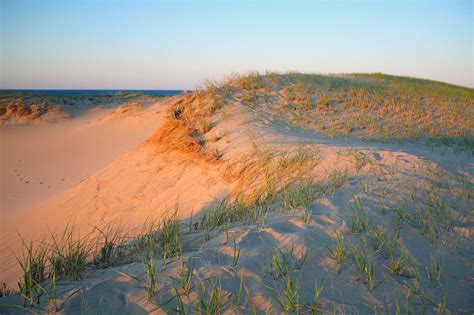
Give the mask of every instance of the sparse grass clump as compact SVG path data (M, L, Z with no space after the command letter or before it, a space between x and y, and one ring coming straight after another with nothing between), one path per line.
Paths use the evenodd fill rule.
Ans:
M333 240L333 245L331 249L330 247L330 254L332 258L336 261L338 268L337 266L337 271L339 274L342 270L342 264L344 260L346 253L346 245L345 241L341 235L337 234L335 238Z
M22 257L16 257L21 269L22 274L19 284L19 290L25 305L33 305L36 299L41 292L39 288L45 279L46 278L47 250L41 243L36 246L35 247L31 241L28 245L22 238L23 246L22 251Z
M148 299L152 299L156 292L158 272L158 268L157 267L154 253L150 251L146 255L142 257L142 262L143 268L145 275L145 282L136 275L128 274L123 272L117 271L120 274L129 278L133 280L137 283L139 287L143 289L147 294Z
M313 201L314 189L314 183L309 180L305 181L297 182L292 182L285 186L282 192L283 208L287 210L295 210L301 207L305 213L309 211L309 207ZM309 218L310 212L307 217Z
M403 277L412 278L418 276L418 265L414 258L410 254L408 250L399 244L398 248L392 252L390 259L390 263L389 267L392 274L397 275Z
M236 241L234 237L233 251L232 260L232 265L231 265L234 270L237 266L240 255L241 249L241 247L238 247Z
M187 294L191 291L194 286L193 282L194 272L194 262L192 263L190 267L187 267L184 261L184 259L182 255L181 257L180 264L180 268L179 279L178 279L180 287L184 292L186 294Z
M363 242L362 248L352 247L352 257L357 268L358 276L363 278L370 292L375 288L376 275L375 268L373 259L369 253L367 247L367 243Z
M436 307L436 312L439 314L444 314L447 309L447 305L446 307L447 301L447 291L444 289L442 292L441 297Z
M161 229L158 238L158 244L161 251L163 260L166 262L167 259L174 257L181 253L182 249L181 230L181 226L177 216L177 211L172 215L164 218L161 223Z
M286 278L286 284L285 289L281 292L281 296L277 299L282 311L286 314L294 313L298 314L300 307L299 300L301 292L301 287L299 279L294 280L291 276Z
M263 78L261 74L255 71L251 71L244 75L236 77L233 78L231 84L236 86L241 89L245 91L249 91L256 90L263 88L264 86Z
M195 299L194 298L195 312L198 314L219 314L223 312L229 300L229 294L222 289L221 284L219 278L218 280L210 279L211 287L210 289L206 288L205 283L201 283L200 288L197 288L197 293Z
M290 251L284 251L280 249L273 250L268 258L267 265L263 270L264 275L270 275L276 280L280 278L285 277L289 274L302 268L307 258L307 251L303 252L300 257L296 257L294 253L294 247L292 247Z
M324 287L322 281L320 281L315 283L314 294L314 299L312 303L308 306L308 308L312 315L313 314L317 314L321 312L320 299L321 292L323 291Z
M221 200L217 202L215 208L210 211L205 212L202 216L200 220L200 226L206 230L210 231L227 223L232 222L234 216L236 215L233 210L233 206L228 197L226 197Z
M278 279L278 278L287 276L289 272L293 271L293 267L291 263L291 255L290 255L279 250L273 252L270 257L271 257L268 263L267 269L264 271L271 275L272 275L274 279Z
M441 277L443 269L443 257L438 254L439 255L434 255L432 258L431 263L426 269L428 279L431 281L432 285L436 287L440 285L441 281Z
M146 276L146 282L144 286L144 288L147 293L148 298L151 299L156 291L156 287L157 275L158 272L155 263L155 258L151 253L148 258L143 258L143 264Z
M143 225L142 230L143 232L135 237L128 245L132 248L132 253L140 253L148 251L154 249L158 250L157 246L158 242L159 233L160 227L160 222L156 220L147 220Z
M94 264L99 268L106 268L112 266L116 263L124 259L125 254L125 242L124 237L120 235L118 230L114 230L110 225L104 229L94 228L100 233L100 237L97 241L96 250L93 259Z
M70 277L74 280L79 280L83 278L87 261L88 258L92 251L92 243L89 234L84 237L74 234L74 229L72 228L66 228L62 235L58 237L52 234L51 237L51 252L50 261L52 266L54 266L56 275Z
M52 233L49 241L44 241L36 243L31 242L27 243L22 237L22 256L16 258L21 270L21 277L18 283L19 291L25 305L31 306L35 303L39 305L41 296L46 296L48 300L48 309L51 311L58 311L58 306L56 301L57 291L57 278L64 277L77 281L84 277L85 269L92 251L92 243L89 235L82 237L75 233L73 227L68 225L62 234L58 236Z
M342 171L335 169L328 174L328 179L330 184L330 188L333 194L347 182L349 178L348 171L346 168L344 171Z
M312 98L312 91L310 86L301 81L297 81L296 83L289 86L284 90L285 94L285 99L287 102L287 107L295 109L297 111L302 111L311 110L315 104L313 103Z
M354 161L354 168L357 170L355 171L359 171L363 168L368 164L372 164L373 162L367 154L361 151L351 148L352 149L347 149L337 152L340 154L347 155L353 157Z
M382 227L378 227L377 229L372 231L373 248L377 252L381 250L385 244L385 233L383 228Z
M270 206L269 203L258 203L253 206L254 207L248 208L245 212L245 219L243 220L249 224L254 224L260 227L264 226L266 222L266 219L270 210Z
M351 233L356 233L354 234L365 232L367 231L370 225L368 215L365 209L366 208L363 208L359 198L357 197L356 197L353 199L352 212L350 215L351 221Z

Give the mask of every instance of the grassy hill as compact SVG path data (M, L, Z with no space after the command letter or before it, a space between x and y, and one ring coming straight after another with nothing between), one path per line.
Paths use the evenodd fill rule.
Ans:
M262 103L284 121L300 128L333 138L355 138L369 140L407 142L405 141L421 141L440 145L470 148L474 147L474 89L467 88L434 81L380 74L321 75L292 73L286 74L271 74L261 75L254 73L247 76L226 80L218 89L228 97L242 97L242 101L250 107Z

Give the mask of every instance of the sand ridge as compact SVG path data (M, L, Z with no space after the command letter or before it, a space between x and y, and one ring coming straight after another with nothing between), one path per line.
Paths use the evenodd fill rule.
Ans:
M188 250L182 254L187 268L194 267L195 291L182 295L184 303L191 307L197 294L201 294L204 286L217 286L222 294L223 308L230 313L244 313L253 309L266 313L282 313L282 305L292 308L283 292L287 288L289 279L300 288L299 302L304 310L312 310L315 286L323 286L319 307L328 312L372 312L375 308L392 310L405 301L418 310L424 302L430 313L436 309L442 296L441 287L430 285L428 269L436 254L443 257L444 284L459 295L448 295L448 307L460 312L474 310L471 299L473 291L468 279L472 271L472 240L474 225L469 197L474 171L470 152L408 144L363 141L356 139L331 139L284 121L271 104L256 100L250 107L245 95L224 96L225 106L214 108L206 95L196 94L176 96L154 105L161 111L151 118L155 124L136 146L88 176L78 184L35 207L3 218L1 257L1 278L13 283L16 277L14 260L6 254L19 249L17 230L27 239L41 239L50 230L60 230L73 218L79 232L84 234L94 226L103 226L111 223L125 227L130 236L142 232L143 223L152 218L164 218L178 208L177 218L182 220L183 242ZM146 281L146 276L139 258L112 268L87 271L87 276L77 284L64 283L61 287L62 312L81 312L81 295L72 293L79 288L94 312L110 311L110 305L127 313L172 312L172 306L160 308L155 304L170 300L176 305L175 278L180 271L181 259L157 259L159 270L158 289L151 300L133 277ZM275 185L275 200L265 217L235 219L231 215L224 225L210 228L203 218L235 192L254 190L259 193L263 183L266 190L259 198L269 198L271 185ZM182 153L183 148L158 141L151 141L169 119L184 119L193 126L180 135L172 132L169 136L190 137L204 159ZM300 202L292 203L293 186L310 179L314 182L311 202L304 208ZM97 123L150 117L150 112L142 112L133 106L117 110ZM213 107L210 115L182 116L173 114L183 104L204 112ZM339 266L332 249L341 236L345 245L343 259ZM273 270L275 257L286 260L290 271L283 275ZM370 260L360 268L357 252ZM230 207L234 212L243 210L236 200ZM368 268L374 272L375 282L364 271ZM395 263L400 261L404 257L403 268L396 269ZM236 247L241 253L234 267ZM381 228L384 234L378 240L375 235ZM267 204L255 202L257 208ZM354 221L355 212L361 221ZM202 124L203 117L210 120Z

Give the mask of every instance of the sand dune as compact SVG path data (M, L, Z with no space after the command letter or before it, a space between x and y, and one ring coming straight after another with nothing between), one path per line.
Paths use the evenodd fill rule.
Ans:
M2 213L24 208L43 201L49 197L75 186L86 177L113 160L142 141L154 131L159 124L159 120L160 106L153 106L146 109L140 108L134 113L125 112L121 113L116 110L96 110L82 117L56 124L17 126L6 126L1 129L2 155L1 171L3 187L2 192Z
M12 253L22 250L17 231L26 239L41 240L51 231L59 232L73 220L77 232L84 236L95 227L118 226L127 237L140 237L115 250L127 257L112 263L105 270L89 263L81 281L73 282L66 276L60 279L57 304L63 313L95 312L156 313L177 312L181 301L187 310L205 312L212 295L219 297L218 313L277 313L322 310L326 313L368 313L408 308L412 311L467 313L474 311L472 279L473 238L472 193L474 167L471 152L460 145L453 147L427 145L418 141L404 143L375 137L375 129L365 128L354 130L357 137L330 136L347 128L332 120L332 110L325 113L311 102L320 103L319 89L313 98L286 92L301 82L289 76L250 77L233 79L219 87L166 99L149 107L127 106L106 114L102 113L58 126L47 126L30 139L31 131L6 130L5 139L11 143L23 137L37 147L34 155L16 148L9 153L2 167L11 169L22 156L20 174L34 183L40 180L51 185L52 193L46 195L39 184L28 190L17 184L2 190L2 201L12 209L2 217L0 278L11 286L20 275ZM146 222L166 220L175 213L175 232L179 248L162 246L165 229L146 231ZM151 287L146 271L149 251L159 277L150 297L142 287ZM30 202L22 201L24 209L7 196L14 193L31 195ZM316 112L327 127L314 130L312 121L303 122ZM192 268L192 286L186 291L179 280ZM446 131L427 131L439 136L451 136L457 132L454 128ZM18 295L4 298L5 303L22 303ZM56 133L54 144L39 141ZM442 260L441 277L435 276L436 264ZM13 183L15 173L3 176ZM48 307L47 298L40 300L41 307ZM398 137L397 130L390 130L390 137ZM54 186L60 176L66 183ZM319 287L321 291L319 298L314 297ZM88 151L92 155L78 159ZM336 250L339 243L340 261Z

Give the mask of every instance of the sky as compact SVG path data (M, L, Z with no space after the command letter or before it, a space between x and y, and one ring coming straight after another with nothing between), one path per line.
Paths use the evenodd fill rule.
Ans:
M233 73L243 73L250 70L283 72L290 71L325 73L378 72L427 78L465 86L474 87L473 78L474 42L473 37L473 0L442 0L318 1L222 1L80 0L0 0L0 89L193 89L207 79L219 80Z

